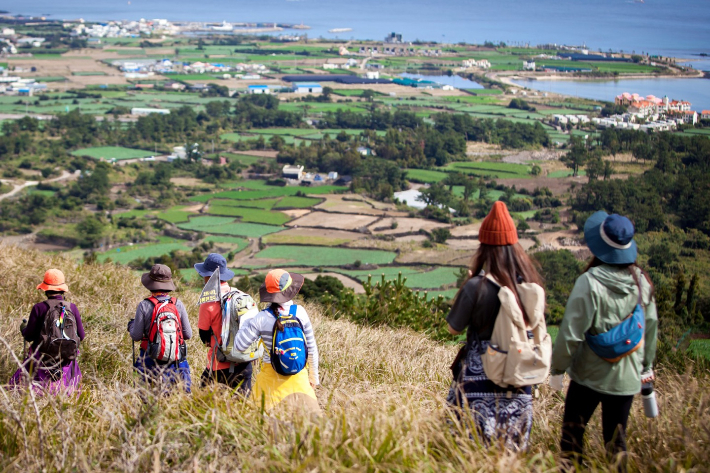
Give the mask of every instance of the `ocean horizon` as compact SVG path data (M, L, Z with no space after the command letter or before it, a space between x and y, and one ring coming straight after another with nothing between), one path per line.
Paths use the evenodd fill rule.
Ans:
M36 0L32 2L6 0L0 8L14 15L46 16L51 19L83 19L92 21L129 20L164 18L172 21L233 22L273 22L309 25L311 30L285 30L306 33L312 38L381 40L391 32L402 33L406 41L434 41L444 43L481 43L485 41L504 42L509 45L534 45L550 43L573 45L585 45L591 50L635 52L697 59L700 70L710 62L699 54L710 54L710 3L706 0L685 0L681 5L674 0L596 0L592 2L579 0L500 0L496 2L477 0L451 0L445 4L423 0L410 0L405 4L395 0L261 0L257 2L241 0L203 0L196 9L195 3L170 0L97 0L89 4L81 0ZM334 34L327 32L335 28L351 28L351 31Z

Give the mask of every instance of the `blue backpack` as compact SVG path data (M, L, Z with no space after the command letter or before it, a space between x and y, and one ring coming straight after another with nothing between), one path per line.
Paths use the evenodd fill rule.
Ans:
M308 355L308 350L303 327L301 322L296 316L298 306L294 304L290 306L289 315L278 315L271 311L272 315L278 320L274 323L272 348L270 353L270 357L272 366L277 373L283 376L289 376L297 374L304 369L307 363ZM282 330L279 330L279 322L280 322Z
M642 347L644 343L645 325L644 309L642 303L642 292L639 284L639 295L637 303L632 313L630 314L621 322L608 331L597 335L591 335L588 330L585 334L586 342L592 351L601 358L611 363L617 362Z

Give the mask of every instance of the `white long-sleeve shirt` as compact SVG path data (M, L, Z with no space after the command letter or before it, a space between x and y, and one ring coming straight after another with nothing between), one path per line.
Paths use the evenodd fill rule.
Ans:
M247 320L240 327L234 341L234 350L239 351L244 351L255 341L261 337L265 346L265 353L263 357L263 363L271 364L270 353L273 343L273 330L276 319L269 310L263 310L255 316ZM298 306L296 316L302 323L308 351L308 369L310 382L316 385L319 385L319 373L318 369L319 357L318 350L312 325L306 310L302 306ZM290 301L279 305L283 308L283 313L288 313L293 302Z

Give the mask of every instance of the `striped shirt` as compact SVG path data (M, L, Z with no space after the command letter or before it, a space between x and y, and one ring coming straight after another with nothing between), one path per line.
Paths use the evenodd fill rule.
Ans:
M255 341L261 337L265 346L265 353L262 362L270 364L270 353L273 343L273 330L276 319L269 310L263 310L252 318L247 320L239 329L234 342L234 350L239 351L244 351ZM313 327L306 311L302 306L298 306L296 316L302 323L308 351L308 369L310 382L316 385L319 385L319 374L318 369L319 357L318 350L314 335ZM290 301L283 304L280 304L286 314L294 302Z

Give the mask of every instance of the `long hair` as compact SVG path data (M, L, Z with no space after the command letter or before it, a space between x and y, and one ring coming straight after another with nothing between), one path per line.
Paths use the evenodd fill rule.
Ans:
M513 245L497 246L482 244L473 257L470 266L470 278L479 275L484 268L501 286L508 287L513 293L519 306L523 312L526 322L529 321L518 295L516 285L520 278L523 282L543 285L543 280L538 271L537 266L520 245L517 243ZM456 299L463 289L463 285L457 294ZM482 279L479 291L484 287Z
M636 270L637 268L643 275L650 287L650 295L652 298L655 292L655 287L647 272L644 271L636 262L628 264L613 264L605 263L595 256L589 261L589 262L584 270L585 273L592 268L606 264L606 265L622 269L626 268L633 278L636 284L640 287L640 286Z

